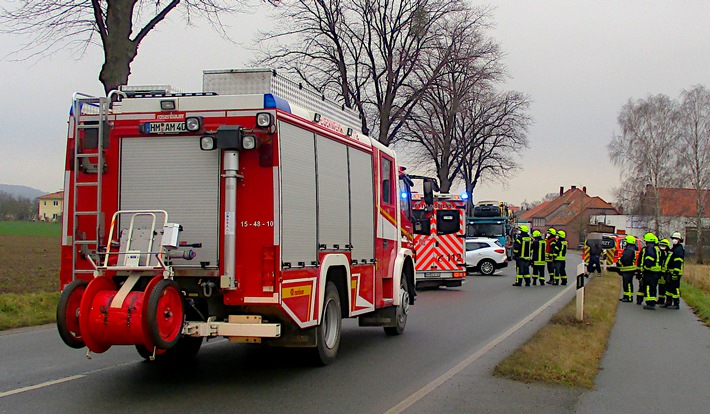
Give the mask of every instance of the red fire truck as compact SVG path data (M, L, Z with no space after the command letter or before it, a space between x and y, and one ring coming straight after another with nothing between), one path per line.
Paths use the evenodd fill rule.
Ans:
M171 93L169 87L123 88L101 98L75 93L68 129L60 280L62 291L57 313L59 334L68 346L100 354L114 345L134 345L142 357L151 360L179 360L196 355L204 337L226 337L231 341L306 348L318 364L333 362L340 344L341 318L358 317L360 326L383 326L387 335L402 334L415 293L410 180L400 172L395 152L356 131L358 115L268 70L205 71L201 93Z
M433 204L427 204L422 195L413 193L413 205L415 216L422 221L422 226L415 229L414 237L416 257L416 283L417 287L461 286L466 276L465 253L465 239L466 229L465 222L467 201L457 195L445 194L438 194L433 197Z

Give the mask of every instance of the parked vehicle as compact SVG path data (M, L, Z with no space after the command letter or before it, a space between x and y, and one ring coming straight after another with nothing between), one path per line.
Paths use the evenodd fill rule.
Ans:
M479 272L484 275L492 275L496 270L504 268L508 266L507 256L504 248L501 244L498 239L492 238L468 238L466 241L466 266L468 272Z
M414 218L423 226L414 229L414 249L416 254L415 281L417 287L437 287L441 286L452 287L461 286L466 277L464 240L465 236L465 216L467 200L463 199L459 195L445 194L436 194L433 199L433 203L429 205L420 195L416 193L412 194Z
M474 206L473 213L473 217L467 217L466 237L488 237L498 239L501 245L505 248L508 259L512 258L512 234L516 226L515 220L510 210L505 202L493 201L480 201Z
M393 151L357 131L358 114L328 101L267 69L206 71L203 76L204 93L171 93L170 88L123 88L102 98L75 93L69 121L66 159L60 281L63 290L56 315L60 335L68 346L100 354L117 345L133 345L145 359L187 359L197 353L204 338L223 337L236 342L307 348L316 363L327 364L335 360L341 337L341 319L358 317L360 326L382 326L387 335L402 335L415 294L413 224L410 185Z

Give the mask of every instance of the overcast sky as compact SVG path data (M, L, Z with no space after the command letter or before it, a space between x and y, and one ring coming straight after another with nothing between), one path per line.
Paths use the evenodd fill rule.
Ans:
M474 3L495 5L490 33L502 46L510 78L504 88L526 92L532 99L530 114L535 121L529 132L530 146L521 162L524 169L504 188L498 183L479 186L474 193L475 200L500 199L516 204L540 199L547 193L559 191L559 187L586 186L589 193L610 201L620 173L608 161L606 145L618 130L616 116L625 101L662 93L676 99L683 90L698 84L710 87L710 0L561 1L500 0ZM98 95L103 91L97 78L102 62L100 49L95 48L80 60L63 51L38 61L26 62L0 61L0 183L24 185L49 192L62 189L66 134L66 121L73 93L77 91ZM203 69L244 68L251 56L244 46L227 43L204 24L196 28L185 28L179 16L165 21L143 41L133 65L129 84L170 84L188 91L200 91ZM257 15L245 15L229 21L231 38L250 44L259 26L268 26L265 15L270 6L265 2ZM0 34L0 57L17 49L23 39Z

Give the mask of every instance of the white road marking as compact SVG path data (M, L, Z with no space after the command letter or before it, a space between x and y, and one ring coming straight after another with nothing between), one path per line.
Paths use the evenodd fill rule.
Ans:
M18 394L24 392L31 391L55 385L86 377L86 376L107 370L141 362L142 361L132 361L121 364L105 367L83 373L84 374L75 375L59 379L53 380L38 384L19 388L3 392L0 392L0 398ZM209 346L226 341L221 338L216 339L209 342L205 342L202 346L203 347Z
M0 398L6 397L12 395L18 394L24 392L38 389L66 382L85 377L86 375L81 374L50 381L39 384L34 385L20 388L0 393Z
M387 414L398 414L403 412L408 408L420 400L484 355L497 345L520 329L527 323L533 319L570 290L577 287L573 284L559 293L535 311L512 327L452 368L399 403L384 413Z

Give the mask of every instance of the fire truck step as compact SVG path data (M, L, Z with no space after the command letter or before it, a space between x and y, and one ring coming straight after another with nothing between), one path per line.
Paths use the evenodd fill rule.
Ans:
M100 213L97 211L76 211L74 215L81 216L97 215Z
M96 182L80 182L75 184L77 185L75 186L80 187L96 186L100 183Z

